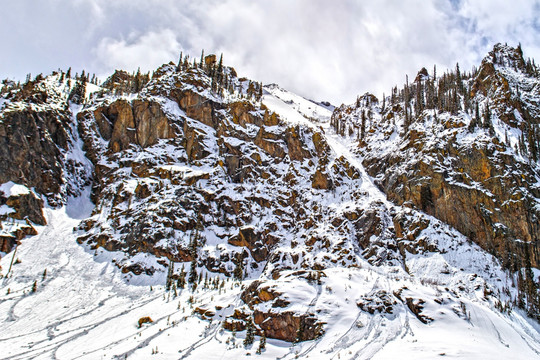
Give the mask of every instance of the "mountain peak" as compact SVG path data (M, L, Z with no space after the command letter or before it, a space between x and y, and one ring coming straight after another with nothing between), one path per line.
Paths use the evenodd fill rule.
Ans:
M425 81L429 79L429 75L427 69L424 67L422 67L417 74L417 75L414 82Z
M526 71L526 65L525 61L523 57L523 53L520 44L515 48L506 44L497 43L484 59L482 62L482 64L489 62L493 64L498 67L512 68L516 70Z

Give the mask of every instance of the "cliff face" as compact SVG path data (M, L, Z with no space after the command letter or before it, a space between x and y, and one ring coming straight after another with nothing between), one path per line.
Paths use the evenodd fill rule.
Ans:
M0 205L5 208L0 213L0 227L3 231L1 236L3 240L2 251L7 252L26 235L36 234L32 224L43 225L47 224L42 211L45 202L54 207L62 206L70 196L79 196L83 187L91 184L91 169L90 165L78 147L79 136L72 112L77 106L70 108L67 99L70 90L66 83L59 82L59 76L54 75L47 78L39 76L33 81L27 82L22 88L4 91L0 108L0 181L5 191L0 194ZM20 189L15 192L10 189Z
M475 141L474 145L462 147L451 140L441 152L430 153L435 158L444 159L451 166L441 166L436 162L426 162L424 158L404 169L388 169L385 164L397 161L411 160L407 155L394 155L386 159L366 158L365 163L369 172L374 175L384 172L386 176L379 183L391 200L399 204L406 204L423 211L454 227L491 253L498 256L506 266L518 266L525 263L526 252L531 253L530 265L538 267L539 263L538 242L539 227L537 206L538 190L535 186L535 171L526 163L515 162L515 157L499 153L507 151L505 147L490 141ZM420 141L408 149L420 154L425 154Z
M343 133L350 129L359 142L358 152L368 173L376 179L376 183L394 203L420 210L451 225L487 251L497 256L506 268L538 267L540 263L539 243L540 225L539 149L540 83L536 69L524 60L521 50L498 44L483 61L479 69L470 73L460 74L459 70L436 78L421 72L413 83L399 92L395 89L383 104L369 96L360 97L355 105L339 107L333 114L333 126Z
M38 79L3 95L0 129L0 181L5 189L0 195L0 219L5 230L0 237L0 251L7 252L25 236L37 233L32 224L46 224L42 209L45 203L59 207L91 185L94 212L76 227L77 241L96 255L108 251L115 265L127 276L158 276L168 271L167 282L187 280L178 265L190 267L188 286L193 293L204 275L256 280L240 292L238 301L219 314L203 308L196 312L205 319L218 316L227 330L242 330L254 325L256 333L291 342L309 340L322 336L335 313L326 306L335 296L329 284L344 274L370 285L353 305L364 315L390 322L409 312L424 325L437 316L421 312L440 303L432 295L422 297L407 287L442 280L451 305L463 295L482 303L512 304L525 301L510 287L518 269L538 265L540 174L537 159L539 97L536 77L518 50L497 46L475 74L445 74L438 82L423 68L412 85L380 102L375 96L366 94L353 105L336 108L333 114L327 108L291 94L276 86L265 86L237 76L233 69L216 64L211 57L204 66L166 64L155 71L152 79L117 71L101 88L80 78L74 84L61 73ZM498 265L491 267L492 258L466 242L471 240L498 257L509 271L506 283L489 284L486 279L502 276ZM385 277L386 286L376 289L379 275ZM424 263L435 269L433 274L425 272ZM462 265L472 258L481 263ZM530 307L531 315L537 316L536 308ZM483 285L484 295L476 294Z
M359 172L344 158L336 158L318 129L288 125L258 101L248 100L235 95L230 99L208 93L205 87L211 80L201 71L177 72L174 66L166 65L135 100L97 101L78 114L90 156L95 162L96 186L94 197L96 204L95 215L81 223L81 241L96 247L125 251L132 256L142 252L166 257L174 261L193 261L189 240L198 232L205 234L200 246L210 245L212 250L202 251L197 261L211 271L232 275L239 258L245 268L262 269L277 245L289 242L293 233L301 237L292 243L302 242L309 237L313 238L318 228L311 206L318 206L311 196L322 197L331 190L348 191L350 181L359 178ZM145 109L156 108L153 116L149 116L154 125L146 127L143 115L137 115L137 107ZM118 266L144 271L128 261ZM237 87L245 86L242 81L234 78ZM200 83L199 88L193 87L193 83ZM281 260L274 255L274 262Z

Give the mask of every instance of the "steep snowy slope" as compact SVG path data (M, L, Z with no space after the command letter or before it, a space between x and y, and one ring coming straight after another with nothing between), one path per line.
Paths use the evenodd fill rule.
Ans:
M138 276L134 285L132 276L123 274L109 262L114 255L103 250L87 251L76 243L72 229L81 217L88 216L91 205L85 197L68 202L66 209L45 209L49 225L39 228L40 235L25 240L15 256L22 261L15 265L9 278L2 279L0 294L2 359L50 358L67 359L125 358L144 359L156 351L156 358L171 359L183 358L232 359L254 353L258 343L246 349L242 344L244 333L233 334L222 329L218 320L231 312L238 303L242 284L228 279L222 289L182 290L178 296L164 290L164 276ZM291 345L280 341L268 339L264 358L295 358L297 354L317 359L340 358L431 358L442 354L456 358L496 358L531 359L539 356L538 325L519 312L504 315L495 310L492 303L484 299L486 286L494 286L505 276L482 251L460 239L463 243L445 242L445 235L438 235L438 244L447 251L443 254L410 256L408 264L413 277L394 267L375 267L366 263L360 268L336 268L325 272L320 284L310 284L288 276L277 284L276 291L283 291L294 306L306 311L309 306L319 308L328 324L326 335L318 340ZM400 304L397 296L414 301L425 300L421 315L431 318L426 325ZM191 313L197 308L212 309L217 315L214 321L203 321ZM143 316L149 316L155 321L138 329L137 322ZM0 263L4 269L8 267L10 256L5 256ZM75 218L68 215L75 212L79 215ZM31 290L35 281L36 291Z
M210 57L204 66L165 64L147 80L118 71L101 88L86 86L83 104L73 103L83 91L57 90L66 84L46 77L44 93L64 93L59 101L67 105L67 150L58 152L59 159L73 159L80 169L61 184L77 184L78 198L59 191L60 202L44 205L43 225L29 224L39 235L21 238L18 246L0 259L0 358L5 359L125 359L238 359L243 357L337 359L430 359L441 356L463 359L492 358L525 359L540 358L540 326L514 305L518 275L447 224L415 207L391 202L364 168L365 153L358 152L358 139L337 129L331 107L315 103L273 85L263 87L237 75ZM19 189L47 200L26 178L14 178L0 189ZM53 129L37 122L37 127L48 135ZM84 186L92 170L92 189ZM17 220L9 217L11 209L5 213L5 224ZM350 117L349 126L358 125L359 118ZM15 103L14 97L6 96L5 104Z
M263 103L271 110L279 114L281 118L287 119L289 123L299 123L308 126L312 126L318 124L327 125L330 119L334 107L331 105L326 106L306 99L281 88L275 84L271 84L264 87Z

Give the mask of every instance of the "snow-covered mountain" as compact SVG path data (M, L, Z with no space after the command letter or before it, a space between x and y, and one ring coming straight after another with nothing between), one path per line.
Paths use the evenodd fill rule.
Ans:
M498 44L478 69L470 73L451 72L437 78L423 69L415 81L381 101L367 93L354 104L335 107L303 98L275 85L264 85L237 76L235 71L209 55L201 65L186 60L161 66L151 75L117 72L100 86L60 72L19 85L7 82L0 88L1 222L0 335L1 359L54 358L213 359L262 358L365 359L454 357L523 359L540 358L540 326L538 322L538 223L540 174L538 164L538 77L536 65L524 61L520 50ZM475 113L476 105L486 115L481 121Z

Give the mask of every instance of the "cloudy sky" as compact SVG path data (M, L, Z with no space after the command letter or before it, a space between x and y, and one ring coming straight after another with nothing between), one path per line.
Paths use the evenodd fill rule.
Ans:
M27 73L48 73L58 68L87 71L105 77L117 68L151 70L163 63L177 60L180 50L198 58L203 47L207 53L223 53L226 64L234 66L239 74L266 83L276 82L282 86L314 100L328 100L336 104L352 102L357 95L369 91L379 96L394 85L404 83L405 73L414 76L423 65L430 70L436 63L439 73L459 62L462 72L477 64L497 41L516 46L520 41L526 55L540 61L540 1L526 0L341 0L337 1L315 0L8 0L2 0L0 78L24 79Z

